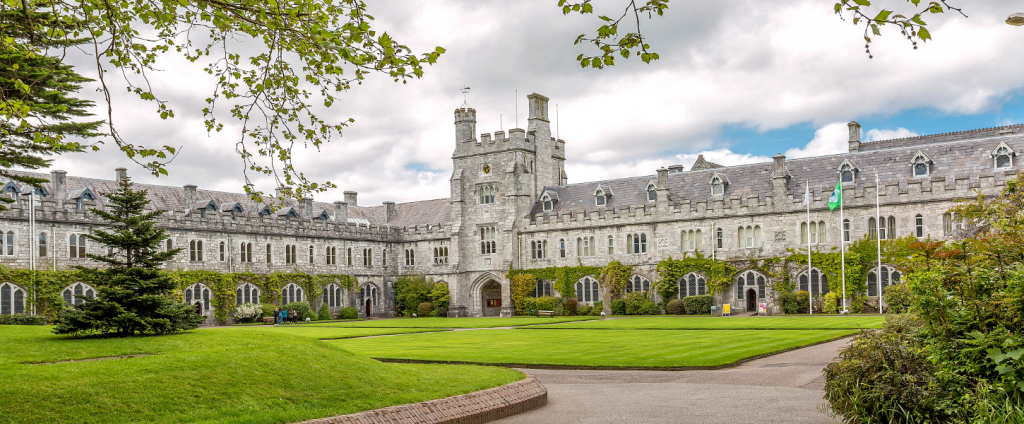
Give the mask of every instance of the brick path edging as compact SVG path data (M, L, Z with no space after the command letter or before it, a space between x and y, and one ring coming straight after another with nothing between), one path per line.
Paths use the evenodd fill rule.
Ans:
M457 396L412 404L400 405L346 415L304 421L298 424L358 424L381 423L421 423L472 424L483 423L503 418L537 408L545 405L547 401L547 389L530 375L525 379L498 387Z

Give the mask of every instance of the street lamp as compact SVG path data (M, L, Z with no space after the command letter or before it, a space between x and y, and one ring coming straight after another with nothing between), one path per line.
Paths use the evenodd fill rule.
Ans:
M1010 25L1015 26L1024 26L1024 13L1013 13L1008 16L1005 22Z

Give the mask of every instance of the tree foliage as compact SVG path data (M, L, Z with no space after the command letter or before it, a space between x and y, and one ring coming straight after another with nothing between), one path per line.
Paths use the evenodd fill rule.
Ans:
M932 38L924 18L929 15L940 14L950 11L955 11L965 17L961 9L951 6L945 0L931 1L922 7L921 0L907 0L915 9L901 13L893 10L883 8L876 13L871 10L872 3L870 0L842 0L834 3L834 11L843 20L847 14L851 16L853 25L864 25L865 50L869 58L873 57L870 50L870 45L873 41L872 37L881 36L881 29L887 26L896 28L912 45L916 51L918 41L926 42Z
M105 264L104 268L77 267L83 279L98 289L97 299L83 298L83 303L61 311L58 315L54 332L58 334L89 334L96 333L120 336L166 334L197 328L201 319L190 306L173 301L169 296L175 285L174 281L158 268L182 249L159 250L161 243L167 238L163 229L154 226L154 221L163 211L145 211L149 202L146 192L133 190L131 181L127 177L119 182L117 191L103 194L110 200L111 210L91 209L91 213L109 222L110 230L98 230L82 236L107 247L107 255L88 254L87 258Z
M724 261L710 258L697 251L693 257L685 256L679 259L674 259L670 257L659 262L656 268L661 278L655 283L655 288L663 299L671 299L678 294L677 282L685 275L691 272L702 273L706 277L707 293L711 295L719 293L731 284L733 277L737 271L735 267Z

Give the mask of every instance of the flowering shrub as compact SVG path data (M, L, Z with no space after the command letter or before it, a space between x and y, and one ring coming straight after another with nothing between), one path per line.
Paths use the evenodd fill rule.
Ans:
M262 317L263 313L263 308L261 304L245 303L237 306L233 315L236 321L254 321L257 319Z

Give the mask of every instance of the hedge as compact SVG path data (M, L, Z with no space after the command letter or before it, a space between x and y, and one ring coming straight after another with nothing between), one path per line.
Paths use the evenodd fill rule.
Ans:
M688 296L683 298L684 309L687 314L694 315L707 315L711 314L711 307L713 303L712 295L699 295L697 296Z

